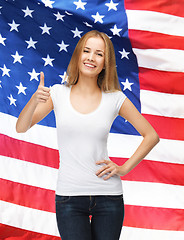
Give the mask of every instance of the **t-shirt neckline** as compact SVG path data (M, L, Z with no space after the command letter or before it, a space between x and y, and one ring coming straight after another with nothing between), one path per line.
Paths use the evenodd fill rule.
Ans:
M82 113L75 109L72 104L71 101L70 97L71 93L71 90L72 86L70 86L69 89L69 94L68 99L70 107L72 110L72 111L81 116L87 117L88 116L95 114L97 111L98 113L98 111L101 107L103 100L104 93L102 90L102 94L100 102L97 107L97 108L92 111L88 113Z

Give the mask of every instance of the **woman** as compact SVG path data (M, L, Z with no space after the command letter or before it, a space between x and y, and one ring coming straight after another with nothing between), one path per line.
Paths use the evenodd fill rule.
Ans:
M44 86L44 76L42 72L40 75L40 83L38 88L22 111L18 119L16 127L17 132L25 132L31 127L45 117L51 110L55 110L60 158L60 164L56 192L56 214L58 227L62 240L100 240L104 239L109 240L118 240L120 236L124 215L124 210L121 181L120 176L124 176L136 166L150 151L159 142L159 137L151 125L147 122L130 101L120 90L116 69L114 49L111 41L105 34L94 30L84 35L79 41L75 49L67 70L67 85L56 84L50 89ZM118 114L129 121L143 137L143 140L135 152L122 166L118 166L109 159L107 151L107 140L111 125ZM89 221L89 215L93 217Z

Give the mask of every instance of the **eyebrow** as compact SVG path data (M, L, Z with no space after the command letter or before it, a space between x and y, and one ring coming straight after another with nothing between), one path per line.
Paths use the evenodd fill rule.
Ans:
M103 52L104 54L104 51L102 50L95 50L98 52ZM83 48L91 49L92 48L86 47Z

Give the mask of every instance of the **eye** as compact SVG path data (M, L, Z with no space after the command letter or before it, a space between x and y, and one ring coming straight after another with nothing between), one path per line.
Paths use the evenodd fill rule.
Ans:
M103 52L99 51L96 51L96 55L102 57L104 56Z
M99 53L97 53L97 55L103 57L103 54Z
M88 53L89 53L89 50L84 49L83 52Z

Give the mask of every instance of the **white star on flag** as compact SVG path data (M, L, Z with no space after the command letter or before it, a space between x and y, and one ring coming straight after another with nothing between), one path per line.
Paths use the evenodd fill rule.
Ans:
M32 81L34 79L37 81L39 81L38 76L40 73L36 73L35 69L33 68L32 72L28 72L28 73L31 77L30 81Z
M59 52L63 50L67 52L67 48L69 45L64 43L64 41L62 41L61 44L56 44L60 47Z
M115 3L111 0L110 3L107 3L104 5L108 6L108 11L112 10L110 9L117 11L117 7L116 6L120 3Z
M5 42L6 38L3 38L1 34L0 33L0 43L5 46L4 40Z
M77 37L81 38L81 35L79 35L83 33L83 31L79 31L77 27L76 26L75 30L71 30L74 34L73 38Z
M49 30L53 28L52 27L48 27L46 24L45 22L43 27L40 26L40 27L42 30L42 34L47 33L49 36L50 34Z
M53 67L52 61L56 60L54 58L50 58L50 57L48 53L46 58L42 58L45 62L44 66L45 66L49 65Z
M7 75L9 77L10 77L9 72L10 70L11 72L11 70L7 68L5 64L4 64L3 68L0 68L3 72L2 75L2 76Z
M131 86L132 85L135 83L130 83L128 79L127 77L125 82L121 82L122 85L123 83L124 87L123 91L127 89L131 91L132 91Z
M14 104L12 105L16 106L16 103L15 103L17 100L13 98L12 94L9 95L11 96L7 98L10 100L10 105Z
M130 52L126 52L124 48L123 47L123 51L119 51L119 52L121 55L121 59L125 58L124 57L128 59L129 59L128 54L129 56Z
M100 15L97 11L96 15L90 15L95 19L94 23L98 22L103 23L102 17L103 19L104 17L104 15Z
M56 1L46 0L42 0L42 1L45 5L45 7L48 7L53 8L52 4L56 3L54 2Z
M15 86L17 87L19 91L18 92L18 96L20 93L24 93L22 94L26 95L25 91L27 88L28 87L23 87L22 83L21 84L21 81L19 86Z
M113 35L117 35L120 36L119 32L123 29L118 29L116 25L113 26L115 27L110 29L113 33Z
M17 50L15 54L16 55L10 55L14 58L14 62L12 63L14 63L18 62L22 64L21 58L24 56L20 55L19 54Z
M11 29L10 28L10 32L14 30L18 32L18 26L21 24L16 24L14 20L13 19L12 24L10 23L7 24L10 25Z
M64 19L65 15L61 15L58 11L56 15L55 13L54 16L56 16L56 21L60 20L64 22L63 17Z
M61 83L62 85L65 81L65 78L67 74L66 75L66 70L63 75L59 75L59 78L60 76L62 80Z
M35 49L36 49L35 45L37 42L38 41L33 41L32 37L31 36L29 41L24 41L28 44L27 49L28 49L32 47Z
M28 7L28 5L25 10L23 9L21 10L25 13L24 17L29 16L32 18L33 18L32 13L33 11L34 13L34 10L30 10Z
M80 9L85 10L85 7L84 7L87 3L88 2L83 2L80 0L77 2L72 2L76 5L76 9L82 8Z

